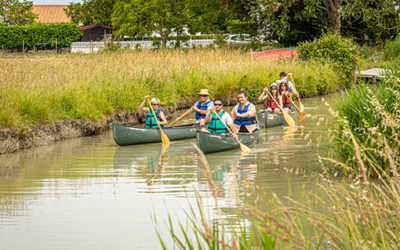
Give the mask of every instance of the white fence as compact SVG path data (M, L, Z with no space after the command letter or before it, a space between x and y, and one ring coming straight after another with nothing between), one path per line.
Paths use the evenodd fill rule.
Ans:
M105 44L109 44L109 42L71 42L71 53L88 53L97 52L105 48ZM113 41L114 44L123 48L137 49L138 48L153 48L153 41ZM215 44L216 39L203 39L201 40L189 40L184 42L180 41L180 47L185 48L200 47L204 47L209 46ZM166 46L171 48L176 46L178 40L168 40Z

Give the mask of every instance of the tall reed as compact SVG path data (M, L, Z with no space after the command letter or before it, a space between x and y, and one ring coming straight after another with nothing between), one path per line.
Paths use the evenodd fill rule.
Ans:
M120 53L76 54L45 56L25 58L0 58L0 121L1 127L20 127L66 119L80 119L103 120L105 116L120 110L136 110L145 95L158 96L163 105L173 105L183 100L190 102L196 101L199 88L208 88L213 97L229 97L241 88L247 89L251 97L256 97L262 88L277 80L281 71L293 72L298 91L304 96L309 96L331 92L339 89L337 76L329 65L320 65L314 62L284 61L273 62L254 58L250 55L239 51L220 49L197 49L188 51L176 50L159 50L127 51Z

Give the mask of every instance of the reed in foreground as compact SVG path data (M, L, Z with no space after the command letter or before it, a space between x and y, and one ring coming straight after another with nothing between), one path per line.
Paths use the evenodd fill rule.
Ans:
M279 72L284 71L292 72L299 92L304 96L309 96L331 92L339 88L338 77L329 65L320 65L314 62L284 61L269 61L257 59L248 54L239 51L220 49L196 49L187 51L175 50L158 50L128 51L110 54L104 53L84 55L78 54L71 54L59 56L44 56L29 58L0 58L0 74L4 77L0 79L0 127L24 127L53 121L74 119L103 120L112 113L122 110L137 110L141 100L146 95L159 97L163 105L174 105L181 102L193 102L200 88L208 88L214 97L222 97L229 100L241 88L247 89L251 97L255 97L266 86L278 79Z

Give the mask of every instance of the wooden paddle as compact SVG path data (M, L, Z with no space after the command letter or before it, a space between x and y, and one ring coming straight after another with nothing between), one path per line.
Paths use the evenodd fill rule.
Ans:
M276 103L279 109L282 113L284 118L290 127L294 127L295 126L295 122L293 118L286 112L285 112L277 101L267 89L268 94L271 96L271 97Z
M299 95L298 97L300 109L300 111L304 113L304 109L305 109L303 104L302 104ZM290 75L291 79L294 87L295 87L295 83L293 78L291 73Z
M160 125L158 125L160 131L162 143L170 144L170 140L169 139L164 133L162 130ZM153 114L156 121L157 121L157 118L155 113L149 100L147 100L151 110Z
M306 113L304 113L300 110L299 109L294 103L286 94L285 92L285 96L289 99L290 102L295 108L298 112L302 120L306 115L304 114Z
M236 138L234 137L239 144L242 151L243 152L247 153L252 151L251 150L251 149L246 146L239 141L238 138ZM223 124L228 130L229 131L233 134L233 130L232 132L231 129L226 125L215 111L213 111L213 112Z
M173 122L169 125L167 126L170 127L175 124L175 123L179 121L183 118L189 114L188 112L187 114L185 114L179 117Z

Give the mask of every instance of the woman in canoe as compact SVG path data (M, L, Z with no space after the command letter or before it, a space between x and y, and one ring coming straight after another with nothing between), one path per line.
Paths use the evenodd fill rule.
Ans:
M246 91L242 89L239 93L238 96L239 104L236 105L233 109L231 114L234 121L234 124L236 131L244 133L252 133L256 131L258 129L256 117L256 109L255 105L248 100L248 95Z
M223 105L222 100L218 98L214 100L214 108L211 108L209 113L207 114L205 118L200 121L200 125L205 125L203 124L209 123L207 131L204 127L202 130L204 132L208 132L214 134L228 134L230 131L225 127L228 126L233 133L233 137L237 138L236 132L235 128L233 124L233 121L229 113L224 110L223 109ZM219 118L215 115L218 114ZM220 121L222 120L223 122Z
M293 94L299 98L299 95L294 85L291 81L287 80L287 78L292 76L292 73L286 74L286 72L281 72L280 75L280 80L276 81L279 83L283 82L287 83L288 89L288 91L292 94Z
M280 105L285 112L290 113L294 110L291 109L291 101L292 103L291 95L288 89L288 83L284 82L281 82L279 85L279 99Z
M162 127L167 124L167 121L163 112L162 109L159 108L159 104L160 102L158 98L152 98L151 100L151 104L155 114L156 114L156 119L153 114L153 113L150 108L144 107L145 103L149 101L149 96L145 96L144 100L139 107L142 111L147 112L147 116L145 124L145 128L158 128L158 125Z
M265 101L265 110L269 112L277 114L281 114L281 113L275 100L279 100L278 90L278 86L275 82L270 85L269 92L272 94L273 98L268 94L266 94L267 90L267 87L265 87L262 93L259 97L260 102L261 101Z

